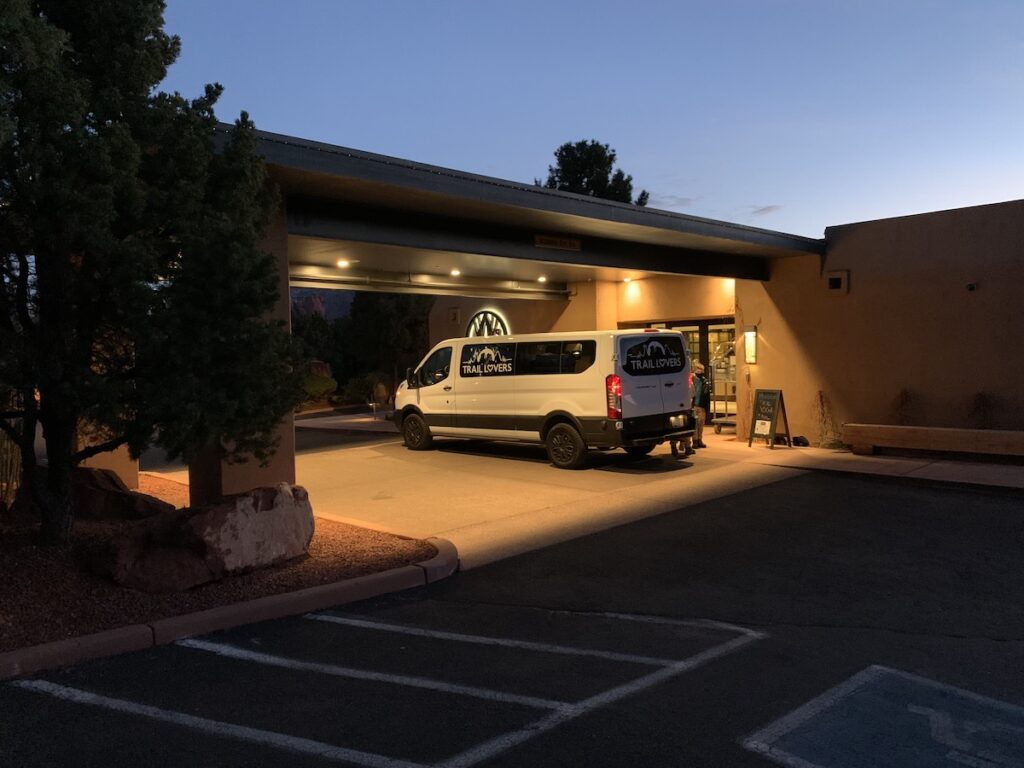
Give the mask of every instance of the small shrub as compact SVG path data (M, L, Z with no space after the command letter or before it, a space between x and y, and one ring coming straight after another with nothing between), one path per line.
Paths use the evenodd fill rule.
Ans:
M343 390L342 397L345 403L359 404L375 403L379 405L385 405L390 402L391 394L391 380L387 375L379 372L373 372L364 377L350 379L346 384Z
M321 400L331 395L337 390L338 384L336 380L330 377L313 374L306 375L303 385L303 389L308 400L313 401Z

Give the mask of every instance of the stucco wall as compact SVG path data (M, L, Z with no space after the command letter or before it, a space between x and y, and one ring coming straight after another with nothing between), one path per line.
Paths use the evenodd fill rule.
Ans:
M734 310L736 281L728 278L654 276L616 285L618 296L618 322L622 323L667 320L700 319L732 316Z
M499 300L470 297L440 296L436 300L429 316L429 337L431 346L445 339L465 336L467 323L476 312L485 309L495 310L505 317L513 333L535 333L548 332L569 305L568 301L503 299Z
M571 297L567 305L549 330L554 332L586 330L616 329L617 297L614 283L607 281L585 281L569 284Z
M512 333L517 334L603 329L615 329L617 325L617 285L609 281L588 281L568 284L571 296L566 300L489 299L469 297L438 297L429 316L429 334L431 346L446 338L465 336L468 320L478 311L488 309L496 311L506 318Z
M738 389L741 411L741 435L749 428L749 397L754 388L782 388L794 431L816 441L822 438L815 406L819 390L826 395L835 421L1024 429L1024 352L1021 298L1024 274L1024 201L828 228L826 256L784 259L774 262L768 283L740 281L737 287L737 327L758 325L758 364L743 367L741 350ZM824 274L833 270L849 270L849 293L827 291Z

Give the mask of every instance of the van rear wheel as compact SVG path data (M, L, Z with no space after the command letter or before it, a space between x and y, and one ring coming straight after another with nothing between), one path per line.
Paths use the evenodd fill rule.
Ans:
M413 413L405 417L402 423L402 433L406 447L412 450L425 450L431 447L433 440L429 427L423 418L419 414Z
M566 469L577 469L585 466L587 455L587 447L580 434L572 425L565 423L558 423L549 430L546 436L545 443L549 458L556 467Z

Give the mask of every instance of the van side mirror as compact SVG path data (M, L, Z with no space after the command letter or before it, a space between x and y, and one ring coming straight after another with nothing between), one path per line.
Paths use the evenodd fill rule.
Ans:
M414 371L412 367L406 369L406 383L408 388L413 388L417 387L414 375Z

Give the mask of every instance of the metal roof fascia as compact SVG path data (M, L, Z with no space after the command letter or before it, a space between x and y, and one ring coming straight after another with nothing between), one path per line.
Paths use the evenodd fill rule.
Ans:
M396 186L402 186L449 196L469 198L515 207L534 209L674 231L723 240L734 240L767 248L814 254L824 253L824 240L805 237L622 203L479 175L265 131L256 131L259 149L268 164ZM232 126L220 124L217 130L224 135Z

